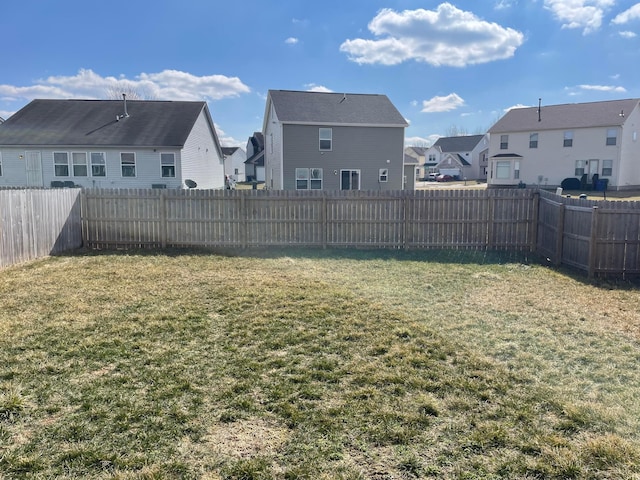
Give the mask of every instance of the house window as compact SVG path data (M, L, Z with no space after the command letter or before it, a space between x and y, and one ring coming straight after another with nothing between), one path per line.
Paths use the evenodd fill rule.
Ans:
M322 190L323 172L322 168L310 168L310 188L313 190Z
M575 171L574 175L577 177L582 177L582 175L584 175L586 168L587 164L587 160L576 160L575 163Z
M136 175L135 153L120 153L121 161L121 171L122 177L135 177Z
M101 152L93 152L90 154L91 168L91 172L93 177L102 177L106 176L106 166L105 153Z
M383 169L379 169L379 182L382 183L388 182L388 168L381 168Z
M88 175L87 156L86 152L72 152L73 175L77 177L85 177Z
M538 133L531 133L530 136L529 144L529 148L538 148Z
M69 161L67 152L53 152L54 160L54 175L57 176L65 176L63 177L69 176Z
M500 140L500 149L504 150L508 149L508 135L501 135Z
M608 177L612 176L613 162L613 160L603 160L602 167L602 177L606 176Z
M435 163L436 161L436 155L434 154L429 154L429 155L428 159L429 163Z
M617 129L613 128L607 130L606 145L609 146L615 146L617 142Z
M516 180L520 178L520 163L519 161L515 161L514 164L514 179L516 179Z
M565 131L564 134L563 146L566 147L572 147L573 143L573 132L571 131Z
M496 161L496 179L511 179L511 161Z
M296 168L296 190L306 190L310 189L317 190L321 190L322 188L323 172L321 168Z
M161 153L160 156L162 177L170 177L172 178L176 176L175 167L175 157L174 153Z
M332 128L319 128L319 151L332 151Z
M360 190L360 170L350 170L341 170L341 190Z

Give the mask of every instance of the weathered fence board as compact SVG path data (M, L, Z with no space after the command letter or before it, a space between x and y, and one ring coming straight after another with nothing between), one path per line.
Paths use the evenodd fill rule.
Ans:
M0 267L3 267L82 247L80 196L80 189L23 189L0 190Z

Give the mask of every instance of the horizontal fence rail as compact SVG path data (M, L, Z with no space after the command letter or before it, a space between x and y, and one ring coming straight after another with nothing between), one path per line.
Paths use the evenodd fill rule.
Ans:
M339 192L241 190L237 191L206 190L122 190L88 189L83 194L83 234L86 245L91 248L172 247L250 247L289 246L394 248L444 248L534 250L537 226L537 192L533 190L441 190L378 192L359 191Z
M0 268L82 247L80 196L80 189L21 189L2 189L0 193Z

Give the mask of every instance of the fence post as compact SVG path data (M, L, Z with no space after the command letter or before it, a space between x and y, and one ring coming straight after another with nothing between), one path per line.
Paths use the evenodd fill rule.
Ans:
M597 247L596 243L597 241L598 208L599 206L594 206L592 210L591 232L590 239L589 249L588 270L588 274L589 278L593 278L595 274Z
M408 240L407 240L409 228L408 222L411 217L408 206L409 202L407 190L402 190L402 203L403 219L402 242L402 247L404 250L408 250Z
M559 212L558 217L556 229L556 256L554 259L554 263L556 266L560 266L562 262L563 255L564 233L564 226L565 214L566 208L564 203L561 203Z
M531 230L531 234L530 251L534 253L537 251L537 246L538 240L537 236L539 216L539 211L540 195L539 191L534 191L533 196L533 209Z
M494 238L494 226L495 222L494 215L495 205L495 201L491 191L487 191L488 195L487 198L488 204L488 208L487 223L488 221L487 230L487 250L491 250L493 248Z
M164 249L167 247L168 226L167 223L168 222L167 215L167 207L166 203L168 198L166 198L168 190L161 190L159 199L160 203L159 207L160 219L160 238L161 248Z
M245 192L240 192L236 190L236 194L240 194L240 210L239 214L240 218L240 241L242 250L247 248L247 233L248 223L246 209L246 197Z
M328 234L329 236L328 228L327 195L326 191L322 191L321 214L321 220L322 242L322 248L325 249L327 248L328 240Z

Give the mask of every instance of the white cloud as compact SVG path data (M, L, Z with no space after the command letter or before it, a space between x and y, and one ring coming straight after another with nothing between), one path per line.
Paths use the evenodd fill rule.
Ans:
M584 35L594 32L600 28L604 14L611 7L615 5L616 0L544 0L544 6L553 13L556 18L562 23L562 28L576 29L582 29Z
M611 23L616 24L625 24L633 20L640 19L640 3L637 3L625 11L619 14L613 19Z
M634 32L630 31L621 31L620 30L619 35L625 38L634 38L638 35Z
M236 77L228 77L223 75L197 76L184 72L173 70L167 70L157 73L143 73L131 80L123 76L118 78L111 76L103 77L88 69L81 69L75 76L52 76L42 79L36 80L33 85L27 86L0 85L0 96L5 100L32 100L37 98L60 99L78 98L99 99L107 98L109 91L120 88L132 91L144 92L151 98L159 100L217 100L250 92L250 88L243 83Z
M624 87L618 86L591 85L586 85L578 85L577 87L582 90L586 90L606 92L623 93L627 91Z
M423 102L423 107L421 111L425 113L434 113L451 111L464 105L464 101L458 94L453 93L446 96L437 96Z
M318 85L314 83L309 83L311 84L306 84L305 86L307 89L307 91L314 92L320 92L329 93L333 92L332 90L322 85Z
M285 40L285 42L286 44L293 45L297 44L300 41L296 38L294 37L290 37Z
M218 124L214 122L214 126L217 134L221 145L225 147L241 147L244 149L246 145L246 140L242 141L236 139L231 136L227 135L224 131Z
M515 30L482 20L472 13L461 10L448 3L443 3L434 11L421 9L398 12L391 9L382 9L369 24L368 28L378 39L367 39L359 38L345 41L340 47L341 51L347 54L350 60L360 64L371 64L394 65L411 60L427 63L436 66L448 66L461 67L472 64L479 64L512 57L515 51L523 42L523 34Z

